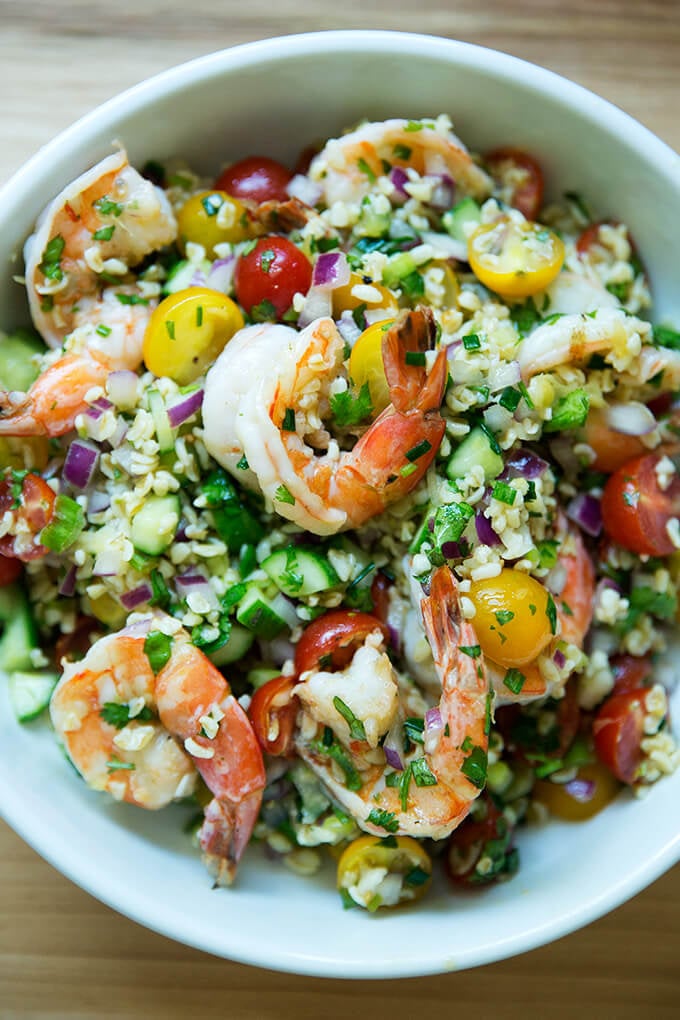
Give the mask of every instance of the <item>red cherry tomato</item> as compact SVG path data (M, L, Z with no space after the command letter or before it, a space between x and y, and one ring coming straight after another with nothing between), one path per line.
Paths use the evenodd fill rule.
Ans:
M668 555L676 550L667 531L667 525L670 520L680 515L680 479L675 474L667 490L660 489L655 468L661 458L660 454L648 454L629 461L612 474L605 485L601 505L604 530L615 542L632 552L654 556Z
M458 885L472 885L487 884L510 876L517 869L517 853L512 848L512 830L502 813L487 795L481 794L475 812L483 811L483 817L468 816L450 837L444 859L445 869L451 881ZM476 871L477 866L483 856L487 856L491 862L491 868L485 873Z
M377 629L381 631L386 642L390 641L388 627L376 617L367 613L344 610L332 610L314 620L304 631L295 649L295 667L298 675L313 669L325 668L342 669L348 665L358 647L365 641L366 637Z
M285 201L288 197L287 186L292 177L291 172L279 162L265 156L251 156L235 163L223 171L215 182L215 188L226 192L233 197L243 200L250 200L256 203L260 203L271 200Z
M602 226L606 225L614 227L619 225L617 221L610 220L593 223L583 230L576 242L576 250L579 256L583 257L587 257L593 247L600 244L599 233Z
M394 583L383 573L378 570L372 582L370 592L373 605L373 613L382 623L387 624L390 604L389 591Z
M616 695L630 692L644 687L646 681L650 680L652 675L652 664L650 658L643 656L635 656L627 654L621 654L611 657L610 664L614 678L614 685L612 693Z
M13 583L20 575L22 571L22 562L18 559L5 555L0 556L0 587L5 587Z
M311 145L304 148L299 155L294 168L294 174L307 175L312 161L320 150L318 146Z
M52 518L56 494L43 478L30 472L22 479L18 481L7 475L0 483L0 516L9 511L14 515L16 524L0 541L0 555L26 561L37 558L45 554L47 550L39 544L30 541L30 536L37 536Z
M537 219L543 203L544 181L542 169L537 161L528 153L512 147L503 147L493 151L484 158L492 177L502 186L507 183L512 191L508 204L518 209L529 220L533 221ZM521 173L521 180L514 182L507 180L510 173L517 176Z
M295 723L299 704L298 699L292 693L296 682L293 677L279 676L268 681L254 692L248 711L253 730L262 749L273 756L285 756L291 753Z
M263 319L270 318L272 313L280 320L291 306L295 292L306 294L311 284L312 267L308 259L293 243L282 237L270 236L260 239L248 253L240 257L236 266L234 282L238 301L247 313Z
M593 722L593 735L595 751L599 759L621 782L630 784L635 781L643 755L640 744L644 734L645 700L648 688L639 688L622 693L612 695L601 705Z

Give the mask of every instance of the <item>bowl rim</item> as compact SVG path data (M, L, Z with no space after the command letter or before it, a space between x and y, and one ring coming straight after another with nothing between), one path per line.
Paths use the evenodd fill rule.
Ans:
M635 148L644 148L657 163L660 172L680 194L680 156L649 129L609 101L554 72L501 51L458 40L425 34L372 29L368 30L332 30L271 37L222 49L173 66L123 91L88 112L43 146L0 188L0 207L9 200L20 202L32 190L34 173L40 171L56 153L63 155L81 146L83 134L135 113L159 99L225 71L251 66L259 61L288 60L318 52L319 46L327 52L370 52L380 47L396 55L425 51L459 66L488 72L500 78L517 79L578 112L608 132L617 131ZM70 860L66 848L37 816L29 815L7 776L0 786L0 814L16 833L57 870L103 903L149 929L192 947L243 963L297 974L348 979L410 977L441 973L452 968L442 946L425 964L421 959L411 968L403 967L397 975L385 960L377 965L368 959L349 972L346 963L284 952L277 958L275 948L269 947L266 961L254 950L242 949L236 936L226 934L221 945L195 929L189 934L170 917L150 917L129 890L115 889L90 866L86 874ZM635 895L680 860L680 831L649 858L610 887L550 921L467 953L459 952L456 969L478 966L504 959L549 943L595 920Z

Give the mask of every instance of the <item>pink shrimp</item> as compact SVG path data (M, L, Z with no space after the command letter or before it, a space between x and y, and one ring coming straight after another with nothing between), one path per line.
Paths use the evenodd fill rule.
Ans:
M439 704L426 712L424 744L414 744L403 754L404 719L413 714L410 689L402 688L386 654L381 650L379 633L368 637L345 671L304 673L295 691L302 705L296 748L333 796L364 830L383 836L385 831L437 839L445 838L465 817L485 784L490 698L484 659L460 651L478 645L474 628L461 617L457 584L448 567L439 567L432 575L428 592L420 599L424 628L431 646L440 688ZM348 708L361 724L367 739L353 739L346 722ZM384 735L392 734L399 749L386 756ZM320 737L326 726L334 731L333 752ZM387 785L387 777L396 773L397 785ZM343 714L337 710L338 697L344 704Z
M207 375L203 412L205 443L210 453L243 483L261 491L271 500L278 513L314 533L324 535L359 526L413 490L432 463L446 427L439 411L447 375L445 351L440 351L429 374L423 366L406 365L406 351L423 353L433 346L437 328L430 308L402 312L383 338L383 360L392 402L370 425L351 451L340 452L323 427L322 418L328 412L330 387L339 374L343 361L345 344L331 318L317 319L299 334L286 326L265 324L242 329L228 344ZM295 411L295 431L283 427L284 417ZM328 447L325 455L317 455L311 445Z
M206 809L199 837L205 862L219 884L230 884L256 821L265 780L262 755L246 715L232 695L227 681L180 629L170 638L169 659L155 676L145 649L145 639L165 618L160 614L94 642L83 660L66 664L49 706L53 724L72 761L90 787L139 807L156 810L193 793L199 772L214 797Z

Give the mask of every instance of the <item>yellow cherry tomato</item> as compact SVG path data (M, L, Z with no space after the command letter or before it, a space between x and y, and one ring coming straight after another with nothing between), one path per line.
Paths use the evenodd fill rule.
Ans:
M38 436L15 437L3 435L0 439L0 471L10 467L18 470L31 469L41 471L46 467L49 457L48 437Z
M333 314L336 319L345 311L353 311L363 304L369 309L385 308L387 312L395 312L399 309L396 297L388 288L377 282L366 283L364 279L360 274L353 272L347 285L339 287L332 291L332 302ZM352 293L355 287L365 287L369 287L376 292L371 301L360 295L358 296Z
M540 582L520 571L506 568L497 577L472 582L468 595L477 610L472 622L483 653L495 662L507 668L518 667L534 661L552 639L556 612L554 603L547 590Z
M343 896L357 905L362 906L372 912L382 906L387 907L418 899L424 894L431 880L432 866L431 859L420 843L411 837L393 836L378 837L366 835L355 840L345 849L338 863L337 886ZM385 887L381 885L388 876L399 876L400 884L390 880ZM368 872L375 872L369 888L364 888ZM359 884L363 878L364 882L360 888Z
M241 202L221 190L198 192L187 200L177 214L178 232L178 244L182 252L188 242L202 245L208 255L214 255L214 246L223 242L237 243L253 236L254 226L250 223L245 207Z
M123 625L127 617L127 612L117 600L105 592L99 596L90 600L90 614L95 617L103 623L115 630L120 629Z
M564 244L555 233L542 225L530 221L516 222L511 216L503 216L492 223L481 225L468 238L468 257L471 268L479 280L491 290L505 298L524 298L544 290L558 276L565 257Z
M352 348L349 363L349 375L358 390L367 382L375 416L391 403L389 389L384 368L382 353L382 342L385 332L392 324L392 318L371 324L359 337Z
M541 803L556 817L568 821L583 821L595 815L610 803L623 787L609 770L599 762L581 766L577 771L576 779L566 784L553 782L546 780L538 780L533 787L532 798Z
M243 315L235 302L224 294L206 287L191 287L168 296L157 307L152 314L144 336L143 355L147 368L158 376L167 376L182 386L201 376L215 360L231 337L244 325Z

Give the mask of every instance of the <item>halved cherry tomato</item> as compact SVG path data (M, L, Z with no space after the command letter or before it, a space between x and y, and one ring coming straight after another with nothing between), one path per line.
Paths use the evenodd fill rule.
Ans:
M482 224L473 231L468 240L468 259L473 272L484 285L505 298L511 299L527 297L547 288L559 274L565 257L564 245L559 237L546 227L529 221L517 223L509 216L501 216L492 223Z
M390 605L389 591L394 582L382 572L378 571L372 581L370 592L373 605L373 614L383 623L387 625Z
M332 305L334 317L338 318L345 311L353 311L363 305L370 309L385 309L386 313L398 311L398 301L394 294L387 288L378 282L371 280L368 284L359 273L351 272L349 283L332 291ZM369 286L378 295L372 300L364 300L352 293L356 286ZM387 313L384 318L390 318Z
M524 151L513 147L504 147L491 151L484 159L490 173L501 186L509 188L508 204L520 210L527 219L534 220L538 217L543 201L544 183L543 172L538 162L530 155Z
M579 767L575 778L566 783L558 783L547 780L538 780L534 785L531 798L541 803L556 817L568 821L582 821L594 816L611 802L621 788L615 777L602 763L596 762Z
M286 188L292 177L291 172L282 164L268 157L262 156L251 156L237 162L224 170L217 179L215 186L220 189L237 198L260 203L271 200L285 201L289 196Z
M41 545L32 541L52 519L56 494L43 478L33 473L28 473L21 479L13 479L11 475L6 475L0 483L0 516L9 511L15 516L16 525L0 541L0 555L26 561L37 558L45 554L47 550Z
M147 368L158 376L167 376L181 385L191 383L213 363L231 338L244 324L243 315L233 300L221 292L205 287L191 287L167 296L154 310L147 326L143 343L143 356Z
M541 583L522 571L504 569L497 577L473 582L468 595L475 607L474 627L483 652L494 661L505 667L520 667L533 661L551 641L553 632L549 615L548 591Z
M598 409L591 409L585 422L585 441L595 452L596 458L591 466L595 470L612 473L627 462L633 457L641 455L646 449L639 438L614 431L608 424L604 410Z
M254 692L247 712L257 739L264 751L275 756L287 756L292 748L295 723L299 704L296 696L292 693L296 682L293 677L279 676L268 681Z
M590 253L593 247L598 246L603 247L600 237L600 227L605 226L617 227L621 224L615 220L606 220L593 223L583 230L577 239L575 247L578 254L581 258L587 257Z
M365 641L366 637L377 629L381 631L386 642L389 642L389 629L377 617L367 613L344 610L332 610L314 620L304 631L295 649L295 667L298 675L313 669L324 668L342 669L348 665L358 647Z
M667 530L669 521L680 516L680 479L676 474L665 491L660 488L655 468L662 456L656 452L632 459L616 470L606 482L601 502L603 525L605 532L617 543L632 552L654 556L668 555L676 550Z
M622 694L644 687L646 681L651 679L653 670L651 659L646 656L635 656L627 654L617 654L610 659L610 665L614 678L613 694Z
M280 236L269 236L259 240L253 248L239 258L236 267L234 281L237 299L247 313L259 319L276 318L281 319L289 309L296 293L306 294L311 284L312 266L304 254L291 242Z
M252 237L256 228L249 220L245 206L239 201L223 191L214 190L197 193L188 199L180 209L177 215L179 248L184 251L188 242L202 245L209 256L214 254L214 246L223 242L237 243Z
M355 386L360 390L367 383L374 416L376 416L390 404L391 400L389 386L386 378L382 352L384 335L395 320L387 318L383 321L375 322L362 332L352 348L349 361L349 374Z
M22 563L19 559L5 555L0 555L0 587L5 587L13 583L20 575L22 571Z
M471 885L487 884L509 877L518 869L518 852L512 848L513 831L505 817L488 795L482 793L471 813L453 833L449 840L444 860L445 869L450 879L456 884ZM487 859L480 869L483 857Z
M379 837L366 835L354 840L344 851L338 863L337 886L342 891L356 890L354 901L372 912L382 906L397 906L393 903L383 903L379 896L368 891L362 896L358 891L361 887L361 879L370 872L385 871L389 874L403 876L398 903L419 899L423 895L430 883L432 870L432 861L420 842L408 836Z
M595 750L600 761L622 782L628 784L635 782L643 756L641 742L644 735L645 701L648 692L648 688L638 688L624 693L611 695L602 705L595 716L592 728Z

